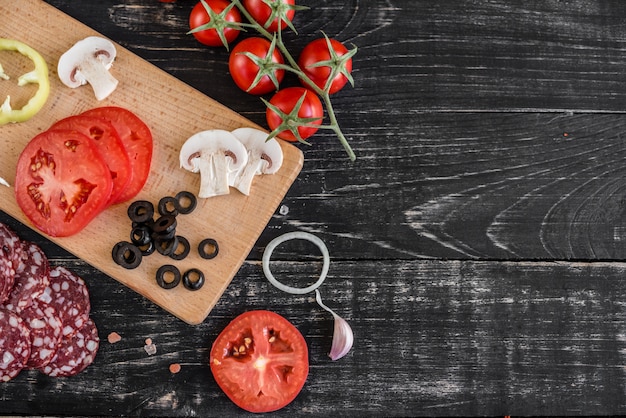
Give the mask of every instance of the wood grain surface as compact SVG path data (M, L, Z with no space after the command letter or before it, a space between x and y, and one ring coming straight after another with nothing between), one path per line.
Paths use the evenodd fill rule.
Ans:
M113 330L123 336L118 344L103 343L94 364L73 379L50 379L29 370L1 387L0 413L7 415L142 416L247 416L224 396L211 375L207 360L212 341L232 318L250 309L270 309L285 316L302 332L309 346L310 375L296 401L271 416L597 416L626 414L626 263L626 173L624 168L626 124L626 24L626 2L542 1L302 0L310 9L296 14L297 35L286 34L286 42L295 52L324 33L359 48L354 64L355 85L332 97L338 118L358 157L350 164L339 142L329 132L318 132L310 146L298 146L304 153L303 168L206 321L191 327L6 214L0 217L25 237L41 244L53 262L70 267L85 277L91 291L94 317L103 339ZM227 50L203 47L186 33L193 0L166 3L155 0L48 0L47 2L254 123L265 126L264 108L259 99L238 90L229 78ZM274 289L263 276L260 258L270 239L294 230L310 232L324 240L331 254L330 274L320 290L326 303L349 322L356 336L352 352L335 363L328 359L333 330L332 317L318 307L312 295L291 296ZM287 283L302 285L315 280L321 264L316 248L292 241L274 250L273 267ZM149 357L142 348L148 336L157 344L158 354ZM176 361L183 366L174 376L167 367Z
M116 58L110 73L121 80L113 94L104 100L97 101L90 86L70 90L60 82L56 69L58 57L78 41L89 36L103 36L41 0L28 0L0 6L0 13L5 19L1 29L7 39L18 37L21 42L35 46L49 64L51 91L47 104L32 120L24 123L4 125L1 129L5 151L0 158L0 177L15 185L16 164L21 151L30 139L61 119L101 106L120 106L137 114L150 128L154 142L151 171L145 186L132 200L147 200L156 206L161 198L175 195L181 191L190 191L197 195L201 175L181 170L178 155L183 143L197 132L212 129L232 130L241 127L254 125L248 120L118 45ZM116 243L130 240L131 222L127 214L128 202L108 208L83 230L70 237L51 238L57 244L151 300L186 322L195 325L205 319L238 270L302 167L303 155L297 148L281 141L284 158L282 167L276 174L256 177L248 197L237 191L209 199L201 199L191 215L178 217L176 233L186 238L192 248L187 257L180 261L162 257L145 257L137 268L130 271L112 262L111 252ZM205 273L207 284L194 293L181 286L166 291L155 283L156 272L165 262L176 266L182 272L195 268ZM0 208L28 225L28 220L16 202L14 188L1 187L0 192ZM196 249L205 238L211 238L222 244L218 255L209 261L202 258Z

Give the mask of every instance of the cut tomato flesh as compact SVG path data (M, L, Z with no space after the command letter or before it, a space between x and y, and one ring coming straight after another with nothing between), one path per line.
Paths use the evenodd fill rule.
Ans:
M153 150L153 140L151 131L147 125L136 115L132 112L124 108L113 106L107 106L91 109L81 114L85 116L93 116L103 118L110 122L116 130L123 144L130 161L131 171L129 182L122 192L117 198L118 202L129 200L138 194L146 183L150 172Z
M301 333L284 317L269 311L260 310L247 312L237 317L223 330L214 343L211 351L210 366L216 381L228 397L241 408L251 412L268 412L280 409L295 399L305 383L309 370L307 345Z
M15 186L15 194L17 202L27 218L41 231L51 236L68 236L79 232L106 207L113 186L109 170L97 147L90 138L76 131L52 129L44 132L31 139L18 158Z
M109 198L108 204L114 204L122 201L120 197L129 183L131 178L131 169L130 160L123 144L114 126L105 119L93 116L75 115L61 120L55 123L50 129L60 129L75 130L91 138L99 150L109 169L113 185L111 194Z

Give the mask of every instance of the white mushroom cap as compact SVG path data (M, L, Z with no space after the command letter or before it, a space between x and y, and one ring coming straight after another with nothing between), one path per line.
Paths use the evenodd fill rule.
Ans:
M246 148L233 134L227 131L215 129L198 132L186 140L179 153L180 167L192 172L200 172L201 182L198 197L205 198L229 193L229 173L238 170L247 163L248 155Z
M238 171L230 173L229 184L237 189L245 195L249 195L252 182L255 175L266 174L274 174L279 170L283 162L283 154L281 146L275 138L267 140L268 136L267 132L252 128L240 128L231 132L246 147L248 155L248 163Z
M79 41L61 56L59 60L57 69L60 80L67 86L71 88L75 88L88 83L92 86L97 100L101 100L107 97L116 89L118 81L108 72L116 56L116 50L114 44L110 41L101 37L91 36Z

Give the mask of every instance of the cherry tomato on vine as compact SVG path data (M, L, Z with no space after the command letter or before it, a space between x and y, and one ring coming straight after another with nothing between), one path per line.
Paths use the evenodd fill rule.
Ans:
M270 32L276 32L278 29L279 20L281 29L285 29L289 22L291 22L295 14L295 0L269 0L273 7L271 7L263 0L243 0L243 5L257 23L263 26Z
M293 401L301 390L307 378L309 369L307 344L301 333L285 318L273 312L264 310L257 310L244 313L235 318L220 334L212 345L210 356L210 368L217 383L227 396L237 405L247 411L257 413L276 411Z
M278 91L270 100L266 113L266 119L269 127L272 132L283 125L285 129L280 132L277 136L285 140L292 142L298 141L298 137L295 134L296 128L300 138L304 140L317 132L318 128L313 126L301 126L295 127L293 123L303 122L309 125L314 124L321 125L324 112L322 104L318 96L311 90L301 87L289 87ZM299 109L296 109L298 102L304 97ZM278 108L278 112L271 108L272 106Z
M352 70L352 59L348 49L340 42L334 39L319 38L306 45L299 56L298 65L302 70L320 89L324 89L329 78L332 72L332 66L338 66L340 70L334 77L330 85L329 94L333 94L342 89L348 81L348 76ZM328 41L331 45L333 51L329 50Z
M220 15L230 6L230 9L220 18L212 22L217 27L201 30L202 26L212 21L202 1L197 3L191 11L189 19L190 33L201 43L208 46L221 46L232 42L239 36L240 30L236 28L236 24L242 21L239 10L228 0L203 0L206 4L215 14Z
M276 64L283 64L284 60L278 49L270 42L266 38L252 37L240 41L233 49L229 58L229 71L236 85L243 90L251 94L260 95L272 92L278 90L278 86L284 77L285 70L273 67Z

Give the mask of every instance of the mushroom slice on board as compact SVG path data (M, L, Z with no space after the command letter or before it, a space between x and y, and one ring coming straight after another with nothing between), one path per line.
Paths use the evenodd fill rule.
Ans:
M111 75L109 71L116 56L116 50L114 44L108 40L101 37L94 36L90 36L76 43L60 57L57 69L60 80L67 86L71 88L75 88L89 83L93 89L97 100L102 100L110 95L116 88L118 84L118 80Z
M205 198L229 193L229 174L246 165L248 158L247 149L230 131L215 129L198 132L188 138L181 148L179 156L181 167L195 173L199 172L201 177L198 197Z
M247 148L248 160L247 164L236 171L231 173L229 177L229 185L236 188L245 195L249 195L252 182L256 175L267 174L274 174L279 170L283 162L283 154L281 146L274 137L267 141L268 135L266 132L252 128L240 128L232 131L233 135Z

